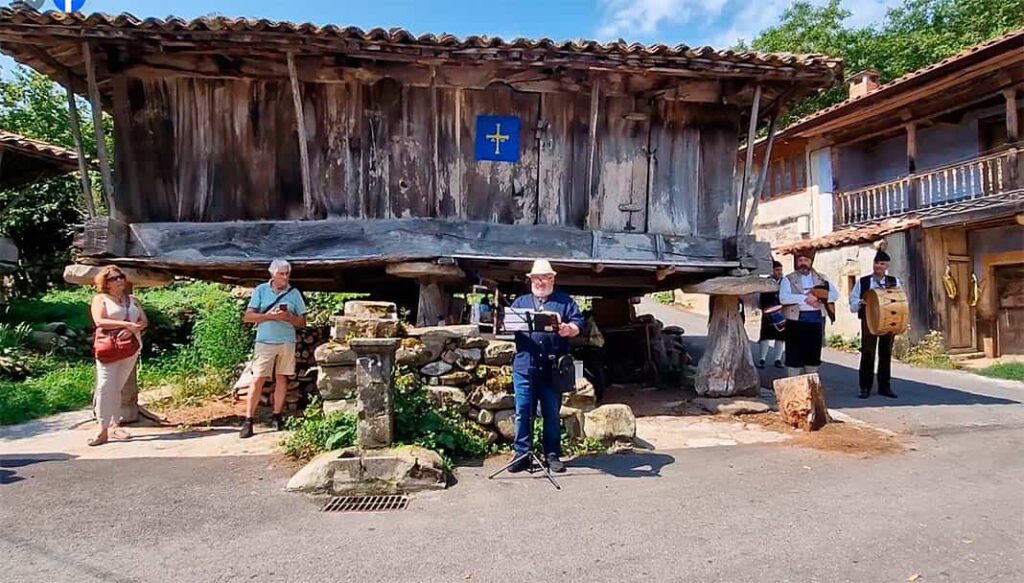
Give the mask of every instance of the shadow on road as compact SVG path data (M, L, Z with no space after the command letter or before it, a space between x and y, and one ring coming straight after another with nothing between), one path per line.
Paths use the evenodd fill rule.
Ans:
M675 462L675 458L669 455L660 453L643 453L639 454L619 454L595 456L588 456L576 459L568 464L572 468L588 468L597 470L616 477L627 478L642 478L659 477L663 468Z
M54 461L67 461L75 458L76 456L60 453L51 453L53 454L9 455L0 455L0 485L5 485L15 483L27 479L20 476L11 468L22 468L36 464Z

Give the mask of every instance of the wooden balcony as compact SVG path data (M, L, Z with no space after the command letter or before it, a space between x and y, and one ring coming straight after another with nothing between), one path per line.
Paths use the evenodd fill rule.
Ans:
M909 214L915 211L943 206L965 201L984 198L1016 190L1022 187L1019 167L1021 155L1016 147L1001 152L903 177L898 179L835 195L834 214L834 224L836 228L868 223Z

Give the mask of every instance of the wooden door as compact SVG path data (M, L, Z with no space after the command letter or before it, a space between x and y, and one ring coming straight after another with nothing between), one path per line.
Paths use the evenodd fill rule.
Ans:
M957 257L958 258L949 257L950 272L956 284L958 292L956 298L948 302L949 344L951 350L974 349L974 320L973 311L968 302L971 269L969 259Z
M588 229L618 232L645 232L647 225L647 208L650 126L649 101L628 97L608 97L601 100L598 116L598 134L594 172L596 182L588 222Z
M573 93L542 93L539 130L539 198L538 224L569 226L581 229L585 227L588 204L587 182L589 134L587 122L589 118L589 100L587 96Z
M995 285L997 296L998 320L997 327L999 354L1024 354L1024 264L997 267L994 272Z

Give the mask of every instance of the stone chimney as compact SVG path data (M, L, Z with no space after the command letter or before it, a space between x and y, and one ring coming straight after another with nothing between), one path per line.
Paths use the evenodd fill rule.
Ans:
M880 85L879 81L880 77L879 73L869 70L865 70L853 75L848 79L849 95L851 99L861 97L877 89Z

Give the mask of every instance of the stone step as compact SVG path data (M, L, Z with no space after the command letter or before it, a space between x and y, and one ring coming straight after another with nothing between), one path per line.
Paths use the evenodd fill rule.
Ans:
M955 362L960 362L970 360L974 360L978 359L985 358L985 353L978 351L974 351L972 352L950 353L950 358Z

